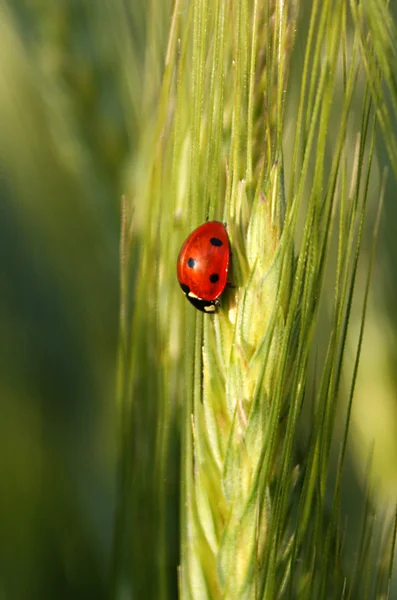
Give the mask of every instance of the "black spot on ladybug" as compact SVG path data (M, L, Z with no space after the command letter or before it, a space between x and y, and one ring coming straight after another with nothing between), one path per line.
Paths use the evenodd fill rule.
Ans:
M223 245L223 243L219 238L213 237L211 238L210 239L210 243L214 246L219 247Z
M182 289L185 294L189 294L190 290L189 286L188 286L185 284L180 284Z
M215 273L214 273L210 275L209 279L211 282L212 283L216 283L219 279L219 275Z
M195 259L193 258L189 258L187 261L187 263L188 267L193 268L195 267L196 263Z

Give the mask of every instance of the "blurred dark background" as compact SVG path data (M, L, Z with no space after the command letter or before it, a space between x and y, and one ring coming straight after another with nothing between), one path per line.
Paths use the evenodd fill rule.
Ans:
M0 438L0 597L13 599L54 598L101 598L107 596L115 488L116 415L115 376L118 323L119 205L125 177L124 173L138 143L137 120L133 103L127 110L124 104L126 96L117 37L117 19L111 4L68 0L58 2L18 0L0 5ZM135 62L130 63L136 95L140 98L144 48L144 11L136 1L128 25L135 50Z

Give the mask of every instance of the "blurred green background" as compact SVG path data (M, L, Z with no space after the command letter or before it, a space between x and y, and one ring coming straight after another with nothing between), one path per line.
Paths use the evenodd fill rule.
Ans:
M115 373L118 324L119 204L129 166L138 146L138 105L141 101L145 44L144 12L137 0L130 4L130 20L120 36L116 3L60 0L56 2L19 0L0 4L0 291L0 485L0 598L101 598L107 595L115 496L116 411L115 396ZM134 58L128 63L121 46L122 39ZM130 80L126 83L123 68L130 72ZM127 85L133 85L133 95L126 92Z
M62 0L14 0L0 3L0 444L0 598L14 599L55 598L103 598L107 596L115 495L116 424L115 379L118 322L119 226L121 193L136 193L133 174L145 143L145 123L149 123L155 111L170 19L170 2ZM362 359L353 413L346 504L354 507L364 481L369 452L373 447L374 503L390 515L397 493L397 221L396 184L390 175L375 266ZM382 144L378 144L378 173L388 161ZM360 305L358 301L353 330L359 327ZM363 259L369 251L371 231L369 226Z

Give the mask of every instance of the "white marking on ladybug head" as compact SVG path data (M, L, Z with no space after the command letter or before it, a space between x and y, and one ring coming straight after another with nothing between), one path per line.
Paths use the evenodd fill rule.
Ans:
M205 306L204 309L205 312L211 313L215 312L217 307L216 306L215 304L210 304L212 305Z

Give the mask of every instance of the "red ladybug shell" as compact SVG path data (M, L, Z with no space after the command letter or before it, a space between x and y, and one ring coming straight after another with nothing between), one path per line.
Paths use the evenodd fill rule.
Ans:
M219 299L227 284L227 280L230 255L229 239L223 223L215 220L201 225L191 233L182 246L177 261L177 276L180 286L190 302L197 308L205 312L215 312Z

